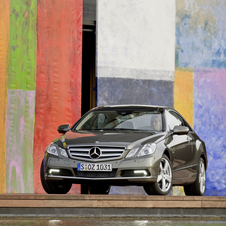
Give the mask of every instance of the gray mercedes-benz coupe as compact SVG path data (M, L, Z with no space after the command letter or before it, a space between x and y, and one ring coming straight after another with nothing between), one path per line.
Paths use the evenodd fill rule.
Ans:
M58 127L58 131L61 135L56 139L46 148L40 171L42 185L45 191L50 194L64 194L69 191L73 183L77 184L81 184L81 194L108 194L111 186L115 185L118 186L132 185L143 186L148 195L167 195L173 186L184 186L185 195L204 195L206 183L207 156L205 144L194 131L182 116L175 110L171 108L158 106L138 105L115 105L113 106L97 107L89 111L71 127L68 125L62 125Z

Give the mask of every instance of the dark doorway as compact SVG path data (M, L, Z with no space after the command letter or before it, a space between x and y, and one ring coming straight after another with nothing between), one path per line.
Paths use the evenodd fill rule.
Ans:
M82 96L81 111L82 115L92 108L96 106L96 78L95 67L96 39L96 34L95 30L96 26L94 21L85 21L87 22L83 22L83 38L82 65Z

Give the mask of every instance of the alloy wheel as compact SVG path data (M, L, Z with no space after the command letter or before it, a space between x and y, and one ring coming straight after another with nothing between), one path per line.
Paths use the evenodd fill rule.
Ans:
M205 166L203 161L200 162L199 178L200 189L201 193L204 193L205 191L206 177L205 170Z
M157 181L159 188L162 192L166 192L170 189L172 181L172 172L171 167L167 159L163 158L162 159L160 163L159 175L158 176Z

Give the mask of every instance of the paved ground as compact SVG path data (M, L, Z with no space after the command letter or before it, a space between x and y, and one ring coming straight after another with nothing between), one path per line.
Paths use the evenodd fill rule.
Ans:
M86 219L77 218L73 219L19 219L13 219L15 220L7 219L0 219L0 225L3 226L39 226L106 226L104 225L111 226L121 226L119 225L126 226L196 226L194 225L201 226L226 226L226 220L224 221L218 221L209 219L203 220L179 220L175 219L167 220L169 219L161 220L138 219L113 219L115 218L101 219L96 218L90 219Z

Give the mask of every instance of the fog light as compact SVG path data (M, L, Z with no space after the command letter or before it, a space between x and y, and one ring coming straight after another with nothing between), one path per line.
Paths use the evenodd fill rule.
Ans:
M146 171L147 170L136 170L135 169L134 174L144 174L142 175L147 176L148 175Z
M61 171L58 169L49 169L49 172L50 174L55 173L59 173Z

